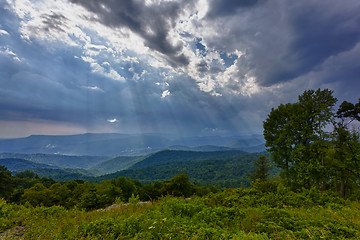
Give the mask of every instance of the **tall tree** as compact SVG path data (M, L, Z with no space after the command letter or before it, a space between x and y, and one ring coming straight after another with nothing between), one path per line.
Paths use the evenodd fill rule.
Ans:
M351 122L355 120L360 121L360 99L359 97L359 102L355 104L350 103L346 101L343 102L340 106L337 112L337 117L343 120L347 118L350 119L350 123Z
M334 181L335 187L344 197L353 183L360 184L360 145L359 136L360 138L359 130L355 127L351 125L351 123L360 121L360 98L358 103L354 104L344 101L339 108L336 115L339 120L338 122L334 123L333 142L333 151L330 152L331 166L335 176Z
M326 141L330 135L325 129L331 123L334 116L333 108L337 100L333 95L333 91L327 89L319 90L308 90L298 97L298 102L294 103L282 104L277 108L272 110L264 122L264 137L266 141L266 145L271 154L271 158L277 166L283 169L283 177L297 187L310 187L315 184L320 184L324 176L324 156L319 155L319 149L326 145Z

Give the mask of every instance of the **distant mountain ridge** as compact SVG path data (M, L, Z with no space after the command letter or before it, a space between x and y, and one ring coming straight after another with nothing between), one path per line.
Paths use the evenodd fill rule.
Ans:
M154 149L152 148L160 149L164 147L168 141L170 140L161 136L143 135L111 134L98 134L86 133L88 134L58 136L42 135L33 135L25 138L9 139L4 139L0 140L0 152L31 153L45 153L52 154L77 155L107 156L124 155L131 155L133 152L142 151L146 152L146 149Z
M16 171L22 170L26 170L36 168L43 168L50 169L48 168L56 169L60 169L59 167L46 164L35 163L27 160L14 158L3 158L5 159L0 159L0 165L1 165L5 166L8 170L13 171L18 170Z
M194 147L190 147L181 145L174 145L167 148L167 149L171 150L175 150L194 151L206 152L217 151L238 150L244 151L250 153L261 152L266 150L265 144L261 144L257 145L248 147L243 147L235 148L223 146L210 145L206 145Z
M175 150L192 151L196 151L205 152L218 151L235 150L240 150L242 149L237 149L223 146L209 145L204 145L200 146L192 147L181 145L172 145L174 146L167 147L167 149L171 150Z
M213 151L222 150L239 149L244 150L259 146L264 143L262 135L232 136L207 136L178 138L163 134L130 134L108 133L85 133L87 134L69 135L60 135L56 136L48 135L33 135L25 138L9 139L0 139L0 152L23 153L38 153L51 154L74 155L79 156L83 155L98 156L135 156L144 155L174 146L183 146L184 149L177 150Z
M171 162L198 161L203 160L220 159L236 157L247 153L239 150L208 151L210 152L195 151L173 150L166 149L157 152L141 156L119 156L114 158L89 156L72 156L53 154L34 154L12 153L0 153L0 166L2 159L19 159L24 160L17 163L17 168L11 168L15 170L22 170L38 168L46 168L61 169L68 172L74 173L79 173L80 168L84 170L81 174L90 176L113 173L114 172L134 168L141 168L149 166L159 166ZM4 166L9 166L8 163Z
M33 154L19 153L0 153L0 160L6 158L15 158L22 159L30 161L34 163L45 164L52 166L56 168L82 168L86 169L91 167L105 160L109 159L109 157L101 156L72 156L57 154L47 154L37 153Z
M59 181L64 181L78 179L84 179L94 181L101 179L101 175L117 176L124 173L128 176L135 176L145 181L151 180L150 171L157 179L172 178L173 174L189 170L193 174L205 174L210 177L208 170L215 173L222 170L215 167L227 169L233 158L241 162L246 152L259 152L265 149L264 142L261 135L238 136L213 136L193 137L177 139L172 136L164 135L142 134L89 134L57 136L35 135L25 138L0 140L0 159L10 158L23 160L5 163L13 171L31 170L42 176L54 178ZM225 173L221 179L217 178L220 182L227 177ZM201 162L207 165L201 168ZM253 164L244 163L247 167ZM197 175L196 179L203 179ZM204 173L197 172L196 168ZM234 179L235 173L231 173ZM241 171L246 172L244 167Z

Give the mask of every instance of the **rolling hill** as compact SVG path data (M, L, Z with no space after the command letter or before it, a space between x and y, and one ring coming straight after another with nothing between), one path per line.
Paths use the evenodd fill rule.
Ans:
M97 170L104 173L104 174L109 173L111 173L127 169L131 167L138 162L143 160L147 156L118 156L120 157L113 158L109 160L101 162L94 166L89 169L92 170Z
M14 153L0 153L0 159L7 158L17 158L27 160L35 163L44 164L55 166L58 168L82 168L87 169L101 162L109 159L109 157L101 156L72 156L57 154L46 154L38 153L34 154Z
M80 179L94 182L99 182L106 179L114 179L123 176L144 182L149 182L160 181L170 179L180 173L184 173L188 174L191 180L197 183L209 185L210 184L223 187L249 186L249 174L255 170L254 162L258 159L260 155L269 155L265 152L257 153L248 153L234 150L228 151L201 152L191 151L169 150L164 150L149 155L137 157L125 157L121 156L100 163L87 170L83 169L55 169L43 168L29 169L42 177L49 177L59 181L66 181ZM100 172L108 172L105 175L99 176ZM114 171L118 169L122 171ZM278 171L275 168L274 172Z
M89 169L97 170L105 173L105 174L128 169L131 168L142 168L148 166L159 166L163 164L168 162L189 161L194 161L210 159L227 158L238 156L245 154L245 152L236 150L205 152L197 151L171 150L167 149L160 151L154 153L143 156L121 156L105 161L101 162Z
M236 156L224 158L202 159L198 158L198 159L187 160L181 161L180 158L175 161L162 161L161 164L154 162L151 164L146 164L142 167L132 168L114 173L98 177L99 180L118 178L118 177L123 176L133 179L139 180L143 182L149 182L160 181L170 179L180 173L184 173L188 174L191 180L196 183L210 185L208 184L222 187L249 186L250 183L249 178L250 173L254 171L255 167L254 162L262 155L269 155L265 152L260 153L247 153ZM276 174L279 170L273 169L272 173Z
M150 166L158 166L168 162L191 161L214 159L229 158L246 154L246 152L236 150L226 151L202 152L187 151L173 150L163 150L150 155L132 166L131 168L140 168Z
M93 182L98 181L95 177L96 174L94 174L90 171L82 169L64 169L42 168L30 168L26 170L28 170L36 174L40 177L45 177L50 178L58 182L63 181L81 180ZM16 174L23 171L24 170L14 170L12 174Z
M43 168L48 169L50 168L59 169L59 167L52 165L43 164L39 163L35 163L27 160L15 158L3 158L5 159L0 159L0 165L1 165L5 166L8 170L12 171L17 170L25 170L35 168Z
M150 182L169 179L180 173L187 173L193 181L203 184L211 184L223 187L249 186L249 174L254 170L254 163L261 154L268 154L263 152L250 154L240 150L230 150L226 147L208 145L206 146L188 147L176 146L173 148L196 149L196 151L182 150L173 150L167 149L141 156L119 156L114 158L93 156L70 156L58 154L48 154L0 153L0 159L21 159L16 166L14 161L9 169L18 171L25 170L30 170L36 173L41 177L49 177L59 181L66 181L80 179L91 181L100 181L106 179L118 178L120 175L145 182ZM2 165L9 166L5 161Z

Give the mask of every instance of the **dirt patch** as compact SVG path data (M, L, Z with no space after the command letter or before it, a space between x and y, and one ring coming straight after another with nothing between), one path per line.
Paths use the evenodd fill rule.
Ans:
M22 235L24 234L26 230L30 228L29 226L24 226L26 227L21 226L17 226L7 230L1 234L0 235L0 239L22 239Z

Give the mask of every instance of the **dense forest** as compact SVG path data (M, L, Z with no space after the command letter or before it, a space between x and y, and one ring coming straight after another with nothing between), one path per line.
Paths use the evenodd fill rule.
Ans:
M269 154L263 153L218 159L190 161L177 160L168 162L165 158L156 164L151 166L152 157L130 170L118 172L109 179L99 179L90 182L83 180L57 181L47 177L41 177L30 171L19 172L14 174L1 165L0 170L0 230L1 236L11 238L20 234L26 239L41 239L45 237L53 239L313 239L360 239L359 187L360 181L360 141L359 137L360 101L355 104L345 101L335 110L337 101L331 90L307 90L299 96L298 101L294 103L282 104L277 108L272 109L264 123L264 136ZM219 188L219 182L225 180L227 175L231 177L232 188ZM207 176L207 181L197 181L201 175ZM241 184L245 177L251 185ZM237 173L238 181L233 181ZM178 169L169 172L165 169Z

